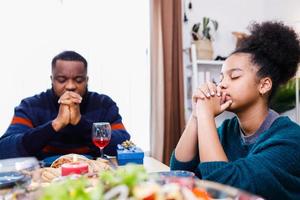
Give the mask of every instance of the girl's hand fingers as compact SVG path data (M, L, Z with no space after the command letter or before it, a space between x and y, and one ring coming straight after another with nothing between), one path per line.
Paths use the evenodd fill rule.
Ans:
M221 87L219 85L216 87L217 95L218 96L220 97L222 92L221 91Z
M222 104L221 105L221 112L225 111L232 103L232 100L228 100L228 101Z
M215 84L211 82L208 82L207 85L207 87L211 96L214 96L217 92L217 88Z
M202 85L198 88L197 89L194 93L193 96L193 101L197 101L195 100L198 99L198 98L204 100L202 99L209 98L217 94L217 86L211 82L207 82L209 83L206 83Z
M194 92L193 97L193 101L196 102L198 98L202 99L202 100L206 98L206 97L203 92L199 89L198 89Z
M221 93L221 104L223 104L226 100L226 92L222 92L224 93Z
M202 91L202 92L205 96L205 97L209 98L211 96L209 88L207 84L202 84L204 85L201 85L198 89Z

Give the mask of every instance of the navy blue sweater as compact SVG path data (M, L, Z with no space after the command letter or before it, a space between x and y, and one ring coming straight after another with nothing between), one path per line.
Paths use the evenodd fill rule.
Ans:
M34 156L40 159L50 156L71 153L86 154L95 157L99 156L99 149L93 145L91 138L91 130L93 122L108 122L111 124L112 132L111 140L108 146L104 149L104 153L111 155L116 155L116 145L121 143L126 140L130 139L130 136L122 123L122 119L119 113L116 103L109 97L105 95L92 92L86 92L80 105L81 119L77 125L68 125L57 133L52 126L52 120L56 118L59 109L58 98L51 89L46 91L32 97L27 98L21 101L20 105L15 108L14 116L10 125L5 133L0 139L0 159L24 156Z
M199 155L189 162L181 162L177 160L173 153L171 160L171 169L177 169L193 171L201 178L226 184L242 189L269 199L300 199L300 126L293 122L287 117L279 117L273 122L271 127L260 135L254 144L246 145L241 138L239 124L236 117L230 120L225 120L218 130L221 143L230 162L199 162Z

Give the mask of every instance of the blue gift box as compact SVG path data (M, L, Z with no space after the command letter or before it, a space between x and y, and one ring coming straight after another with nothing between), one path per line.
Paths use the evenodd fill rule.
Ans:
M119 145L118 146L117 153L117 157L118 165L124 165L128 163L143 164L144 153L141 148L135 146L128 148L124 148L123 146Z

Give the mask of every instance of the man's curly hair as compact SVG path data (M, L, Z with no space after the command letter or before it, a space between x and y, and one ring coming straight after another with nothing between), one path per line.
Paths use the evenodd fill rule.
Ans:
M269 101L280 85L286 83L289 79L293 77L297 71L297 67L300 60L300 44L299 37L296 33L292 28L285 25L281 22L274 22L268 21L260 24L256 23L251 24L249 28L250 34L247 38L243 39L240 44L237 48L232 54L239 53L247 53L251 54L251 62L259 67L260 67L257 73L258 77L271 77L273 86L269 97Z

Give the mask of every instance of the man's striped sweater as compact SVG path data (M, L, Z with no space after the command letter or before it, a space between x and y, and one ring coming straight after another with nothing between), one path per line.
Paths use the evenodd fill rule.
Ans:
M105 154L116 155L116 145L121 143L126 140L130 139L130 135L126 130L124 126L116 103L109 97L105 95L92 92L88 92L83 96L83 100L80 105L81 119L77 125L68 125L57 133L52 126L52 120L56 118L59 109L58 98L54 93L52 89L48 90L32 97L27 98L21 101L20 105L16 107L12 121L6 132L0 139L0 159L24 156L36 156L39 160L49 156L71 153L85 154L93 156L99 156L99 149L93 145L91 138L91 128L93 122L110 122L112 129L112 135L110 143L104 150Z

